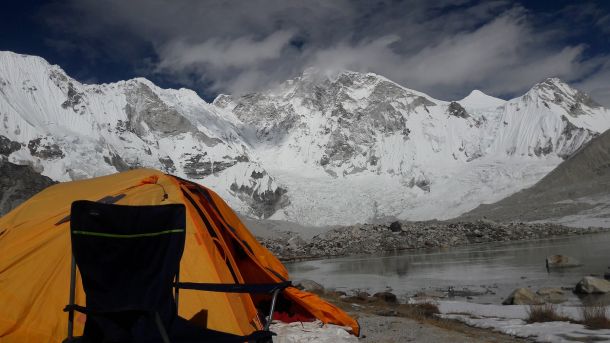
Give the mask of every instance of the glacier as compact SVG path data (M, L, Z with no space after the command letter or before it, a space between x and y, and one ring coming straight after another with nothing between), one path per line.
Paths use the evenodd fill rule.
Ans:
M263 92L238 95L219 95L211 104L203 100L193 91L186 89L162 89L146 79L139 78L107 84L84 84L70 77L58 66L50 64L40 57L0 52L0 149L0 153L12 163L29 165L42 174L56 181L66 181L103 175L138 167L153 167L202 184L215 190L238 212L251 217L291 221L306 225L342 225L393 219L416 220L453 218L484 203L493 202L535 183L590 140L610 127L610 112L586 95L556 78L549 78L535 85L525 95L506 101L475 90L462 100L444 101L402 86L380 75L345 71L330 76L311 68L294 78Z

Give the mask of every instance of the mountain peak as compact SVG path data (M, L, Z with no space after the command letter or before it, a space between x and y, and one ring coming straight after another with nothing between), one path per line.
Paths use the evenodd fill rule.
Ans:
M339 70L322 69L315 67L308 67L294 80L298 80L316 83L327 82L333 83L342 80L351 79L351 80L368 78L373 79L387 80L385 77L371 72L361 72L343 69Z
M566 92L569 92L574 90L570 85L559 78L557 77L549 77L539 82L532 87L532 89L544 90L545 89L552 89L556 90L558 89L562 90Z
M20 58L21 59L27 59L41 61L48 63L44 58L38 56L32 55L20 54L15 52L3 50L0 50L0 58L5 59L11 58L14 59Z
M8 71L9 70L15 71L16 70L20 70L23 72L30 72L30 70L33 75L43 70L48 70L52 68L62 70L59 66L55 65L51 65L48 61L41 57L37 56L20 54L9 51L0 51L0 67Z
M470 94L458 102L462 105L466 107L473 108L493 108L498 107L503 105L507 101L486 94L479 90L473 90Z
M576 117L580 115L592 113L593 108L594 109L603 107L595 101L587 94L579 90L572 87L567 83L556 77L552 77L544 80L533 86L522 98L539 102L543 106L548 107L552 105L556 105L564 109L571 116Z

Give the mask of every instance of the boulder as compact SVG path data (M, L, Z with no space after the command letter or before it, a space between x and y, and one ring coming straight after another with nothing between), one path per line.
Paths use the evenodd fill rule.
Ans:
M398 221L394 221L396 222L392 222L389 227L392 232L401 232L402 230L402 226L400 222Z
M590 276L586 276L577 284L575 289L575 293L587 294L600 293L602 294L610 292L610 281Z
M310 292L319 293L323 293L324 291L324 287L320 284L312 280L304 279L303 280L297 281L294 283L294 287L298 288L298 289Z
M538 295L542 298L545 302L550 303L558 304L567 301L567 299L565 295L563 290L559 288L547 287L545 287L540 289L535 293Z
M297 235L298 236L294 236L289 239L288 240L288 245L294 250L295 250L302 246L306 243L301 237Z
M378 292L373 295L373 297L381 300L385 302L394 304L398 302L397 299L396 295L390 292Z
M526 288L517 288L501 303L504 305L539 305L544 303L542 297L534 293L530 290Z
M564 268L577 267L582 265L579 261L572 257L564 255L551 255L546 258L546 265L548 269L555 268Z

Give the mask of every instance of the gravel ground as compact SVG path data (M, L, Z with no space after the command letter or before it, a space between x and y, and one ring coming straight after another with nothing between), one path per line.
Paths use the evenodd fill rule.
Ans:
M341 308L358 320L361 328L361 336L359 341L372 343L429 342L449 343L468 342L489 342L506 343L527 342L531 341L518 338L488 330L472 327L458 321L442 319L433 314L438 313L438 309L435 305L421 307L417 305L397 303L393 297L359 295L348 297L332 292L319 291L318 294L328 301Z
M493 342L502 343L527 342L529 341L489 331L465 326L455 323L448 324L444 327L437 326L428 322L422 322L408 318L398 317L387 317L368 314L361 314L358 319L361 324L363 337L359 338L361 342L391 343L407 342L430 343L446 342L448 343L471 342Z

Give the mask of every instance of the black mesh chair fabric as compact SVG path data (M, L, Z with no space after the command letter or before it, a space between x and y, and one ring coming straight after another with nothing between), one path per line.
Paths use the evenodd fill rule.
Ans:
M86 296L86 308L77 306L71 308L87 314L84 335L79 340L89 342L163 342L159 322L167 332L171 342L243 342L257 337L243 337L196 327L178 316L173 293L174 280L177 274L184 247L186 222L185 205L179 204L148 206L130 206L106 204L88 201L77 201L72 204L71 217L71 234L73 255L80 272ZM262 333L256 332L258 336L263 337Z

